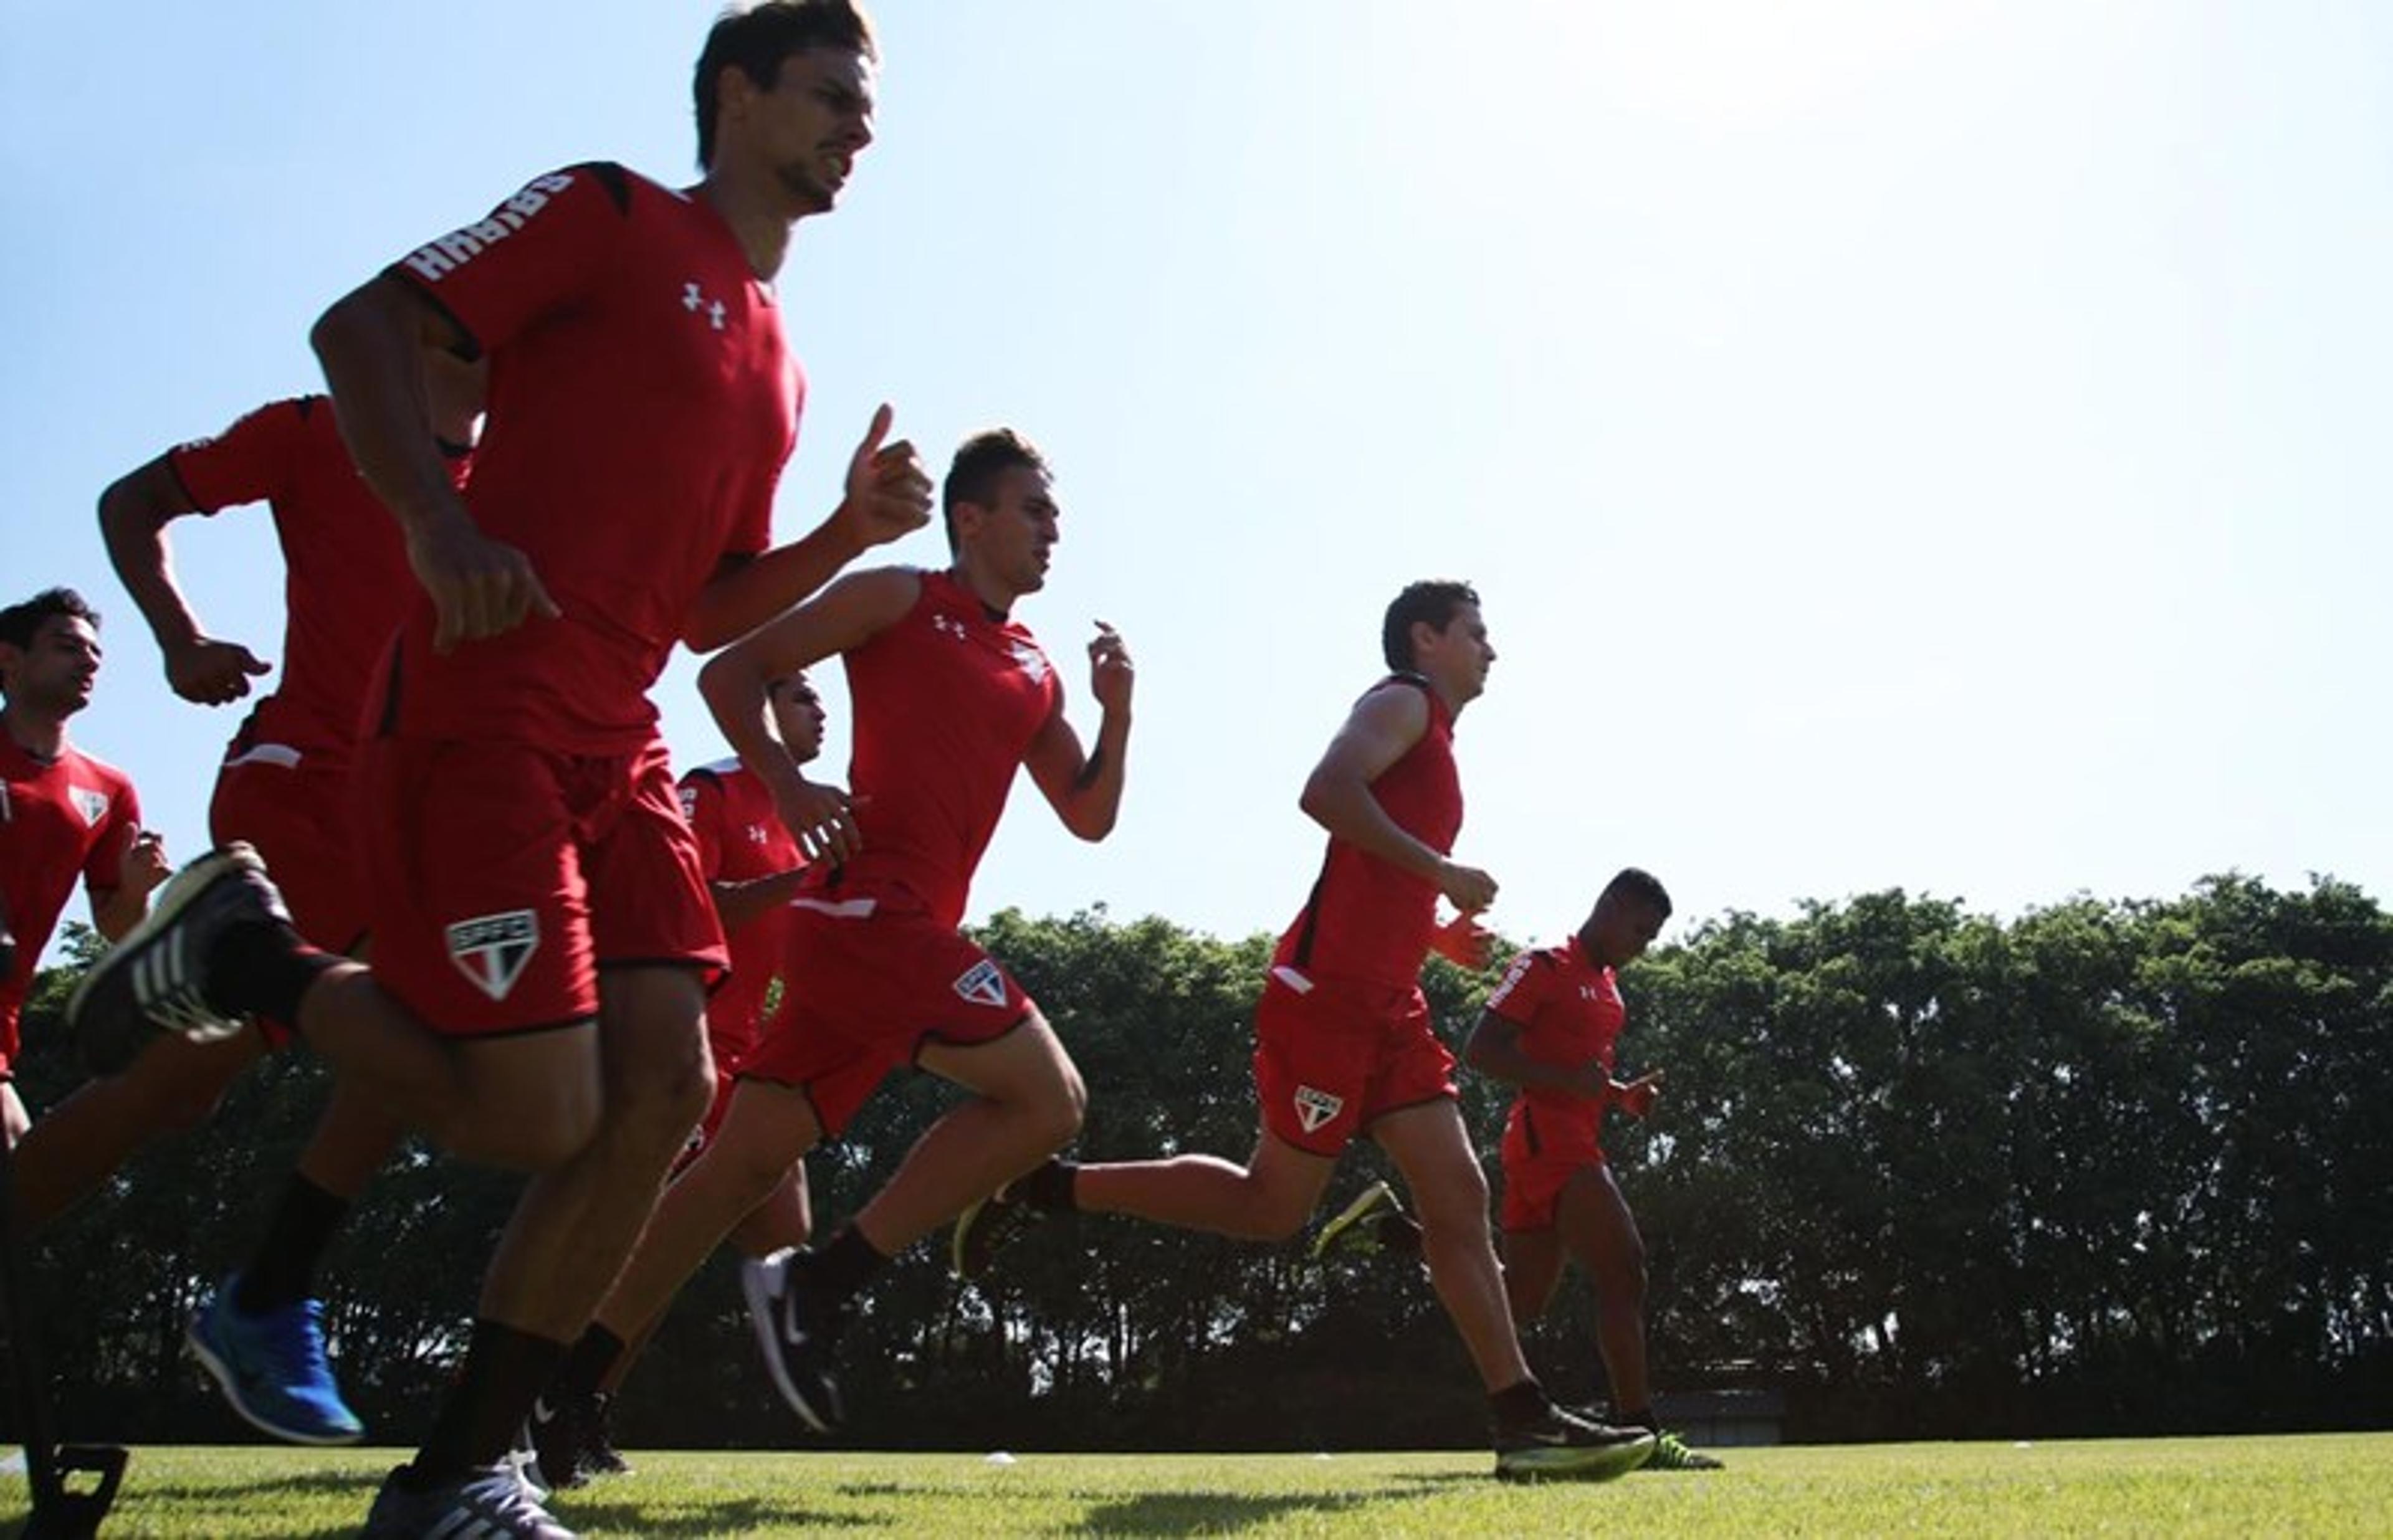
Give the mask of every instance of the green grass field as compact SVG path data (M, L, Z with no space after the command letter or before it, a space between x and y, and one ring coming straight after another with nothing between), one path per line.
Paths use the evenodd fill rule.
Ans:
M1777 1448L1723 1452L1733 1464L1717 1474L1641 1473L1606 1485L1503 1486L1487 1478L1488 1456L1457 1454L1301 1455L1023 1455L1010 1466L966 1455L635 1453L637 1473L557 1498L558 1516L589 1537L700 1540L889 1533L896 1535L1405 1536L1618 1534L1649 1536L1923 1535L2385 1535L2393 1533L2393 1434L2270 1438ZM353 1534L392 1453L182 1447L140 1449L103 1535L323 1540ZM6 1508L11 1526L22 1515L22 1487L11 1481Z

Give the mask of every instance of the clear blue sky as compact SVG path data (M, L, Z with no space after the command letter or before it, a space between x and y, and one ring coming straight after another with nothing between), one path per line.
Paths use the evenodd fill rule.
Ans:
M1302 899L1320 844L1293 804L1303 774L1377 665L1378 613L1406 579L1457 574L1480 584L1501 661L1458 739L1471 810L1458 852L1504 882L1493 922L1523 940L1564 931L1615 866L1649 865L1693 916L1900 885L2007 912L2076 893L2158 897L2230 867L2291 884L2320 869L2393 894L2385 668L2392 656L2393 9L2243 3L1522 3L886 0L880 133L836 214L802 226L783 293L813 389L779 522L792 537L828 508L852 442L883 398L936 464L974 427L1008 421L1042 441L1059 467L1066 537L1050 590L1025 604L1089 715L1079 643L1097 616L1122 628L1141 664L1130 797L1112 842L1078 846L1025 787L978 880L974 909L1154 911L1223 934L1279 926ZM130 770L176 850L198 849L214 761L237 718L177 702L100 550L91 506L107 481L171 444L318 381L303 333L322 306L381 265L560 163L610 157L670 180L690 175L687 75L712 7L661 3L169 6L0 0L0 167L10 191L0 276L16 359L0 381L0 590L73 582L109 612L110 665L76 739ZM216 633L278 649L280 570L262 513L176 526L183 578ZM682 660L660 691L679 758L720 753ZM942 560L932 533L896 555Z

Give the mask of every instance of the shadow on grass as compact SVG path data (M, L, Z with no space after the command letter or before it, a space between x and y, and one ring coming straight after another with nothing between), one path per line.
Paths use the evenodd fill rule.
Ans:
M1159 1536L1226 1533L1297 1513L1334 1515L1389 1500L1385 1494L1316 1494L1246 1495L1218 1493L1156 1493L1092 1505L1074 1533Z
M740 1496L710 1503L679 1500L659 1507L634 1501L593 1501L582 1494L569 1494L551 1501L557 1517L576 1528L649 1540L702 1540L739 1530L787 1525L816 1530L893 1527L895 1520L876 1516L817 1512L786 1501ZM294 1532L289 1540L352 1540L384 1478L376 1472L318 1472L245 1481L146 1481L140 1488L143 1498L210 1506L237 1505L245 1499L347 1494L356 1499L357 1518L332 1527Z

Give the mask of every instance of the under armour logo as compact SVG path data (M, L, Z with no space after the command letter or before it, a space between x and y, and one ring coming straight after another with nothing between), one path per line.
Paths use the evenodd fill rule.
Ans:
M966 628L961 621L945 613L933 616L932 624L935 630L961 641L967 637Z
M704 311L713 329L719 332L725 329L726 310L722 301L707 299L699 282L689 281L685 284L681 305L693 315Z

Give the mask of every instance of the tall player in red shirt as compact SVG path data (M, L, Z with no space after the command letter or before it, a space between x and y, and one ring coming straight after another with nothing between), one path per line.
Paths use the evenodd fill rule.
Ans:
M113 563L157 638L170 685L187 700L216 706L242 698L269 666L239 643L209 636L176 579L165 528L179 517L256 502L269 505L286 563L286 620L281 684L252 711L227 751L210 813L216 842L247 840L270 865L300 933L329 951L357 951L365 925L349 843L349 773L355 758L358 710L376 659L402 618L413 588L397 530L355 470L325 397L272 402L244 416L222 435L180 445L117 480L100 498L100 519ZM339 1087L249 1262L192 1319L191 1344L242 1416L272 1435L312 1445L353 1442L364 1429L343 1401L326 1358L310 1277L351 1205L403 1134L372 1096ZM203 1121L227 1086L268 1046L261 1030L244 1030L214 1044L168 1040L118 1075L93 1079L52 1112L19 1155L20 1210L39 1223L92 1190L146 1142ZM461 480L483 388L482 370L435 353L424 359L436 425Z
M926 1130L891 1181L818 1251L789 1254L748 1279L751 1310L775 1385L811 1428L829 1431L843 1419L830 1353L856 1296L888 1259L1070 1141L1085 1103L1078 1073L1042 1014L1001 967L958 931L971 879L1023 767L1069 831L1092 842L1111 833L1124 786L1133 675L1123 641L1102 622L1089 647L1092 693L1103 713L1094 749L1087 752L1064 714L1062 681L1013 607L1043 585L1059 517L1043 459L1019 436L999 429L965 441L942 491L954 566L944 573L893 567L854 575L710 660L700 685L723 731L793 825L805 817L811 790L765 730L765 684L777 673L839 654L846 669L855 716L851 783L862 842L841 862L812 866L795 902L786 996L745 1066L719 1136L669 1190L597 1319L619 1335L660 1311L718 1243L825 1134L837 1135L889 1071L910 1063L974 1093Z
M177 874L147 933L87 981L73 1014L96 1060L130 1058L149 1024L204 1036L246 1014L289 1021L344 1074L365 1077L407 1116L445 1104L448 1138L536 1171L492 1261L463 1369L415 1459L386 1481L365 1531L373 1537L477 1533L549 1540L567 1534L503 1455L629 1249L712 1088L701 1022L706 984L726 959L647 696L674 643L716 647L791 606L864 549L925 522L930 485L909 446L887 445L885 407L852 462L842 506L807 538L768 553L773 494L794 437L800 393L773 286L796 220L829 209L871 135L873 46L868 21L847 0L768 0L718 19L694 73L701 181L678 192L609 164L579 165L539 177L483 219L423 246L332 307L313 333L354 461L402 527L410 561L429 597L404 622L371 700L358 829L375 958L371 972L299 944L253 854L239 845ZM425 410L417 356L427 346L492 360L487 427L464 496L451 485ZM817 849L844 856L855 836L843 799L820 790L790 821Z
M1295 1233L1316 1207L1345 1147L1366 1131L1396 1163L1417 1202L1432 1280L1471 1351L1490 1397L1499 1475L1609 1477L1630 1469L1652 1451L1652 1438L1585 1422L1553 1405L1523 1362L1486 1224L1486 1186L1458 1106L1453 1059L1435 1035L1417 977L1430 949L1474 964L1487 944L1474 919L1496 896L1495 880L1449 857L1463 815L1451 735L1458 712L1482 693L1494 653L1474 590L1456 581L1412 583L1387 608L1381 640L1391 674L1362 697L1308 779L1300 805L1330 834L1322 871L1306 904L1279 941L1256 1013L1255 1072L1262 1128L1246 1166L1205 1155L1123 1164L1050 1163L960 1221L953 1243L957 1271L975 1275L1013 1222L1043 1209L1121 1213L1245 1239L1282 1239ZM1435 919L1441 894L1458 911L1444 927Z
M1598 1295L1598 1341L1611 1384L1611 1421L1654 1433L1657 1446L1647 1468L1712 1468L1719 1463L1658 1428L1647 1372L1643 1312L1645 1275L1642 1239L1601 1148L1602 1116L1609 1105L1643 1118L1660 1089L1659 1071L1625 1083L1614 1078L1616 1041L1627 1017L1615 972L1641 955L1672 911L1667 892L1649 872L1628 868L1609 881L1580 930L1563 945L1521 953L1489 998L1465 1045L1463 1058L1473 1069L1519 1088L1502 1139L1505 1285L1515 1320L1528 1324L1544 1314L1570 1259L1587 1271Z
M805 862L795 838L783 827L766 783L734 758L689 770L680 780L681 800L726 939L732 973L708 1002L706 1027L715 1076L714 1098L682 1162L694 1160L722 1126L741 1068L753 1053L768 1006L785 991L791 901L804 877ZM536 1402L527 1432L543 1481L553 1488L580 1486L588 1476L621 1473L630 1468L613 1446L608 1425L612 1398L661 1319L662 1312L621 1339L597 1322L582 1334L551 1387ZM804 1164L800 1164L731 1231L728 1239L753 1268L784 1248L803 1246L812 1231ZM793 764L810 763L821 751L826 713L804 672L793 672L770 682L765 689L774 734Z
M0 1134L14 1147L27 1133L30 1120L13 1082L20 1014L38 960L78 880L87 891L95 928L112 943L135 929L167 870L160 837L141 829L138 798L124 773L79 750L68 740L67 720L89 703L101 660L98 613L72 590L55 587L0 611L0 934L7 957L0 966Z

